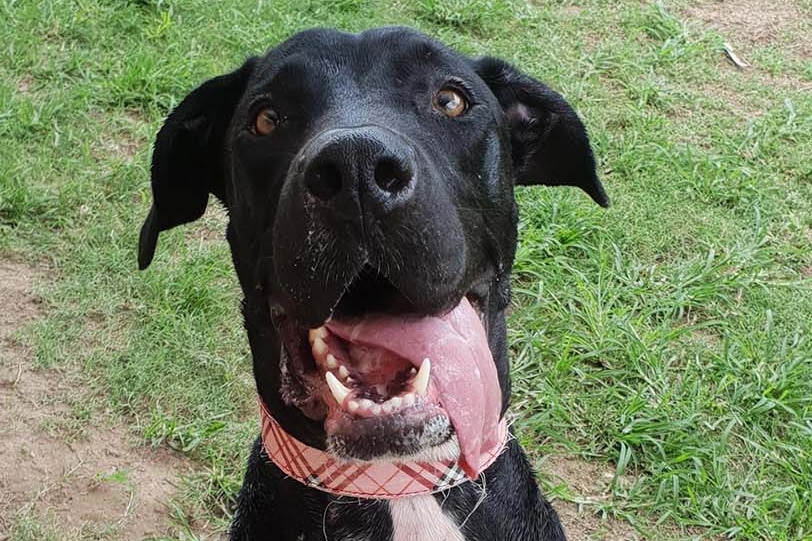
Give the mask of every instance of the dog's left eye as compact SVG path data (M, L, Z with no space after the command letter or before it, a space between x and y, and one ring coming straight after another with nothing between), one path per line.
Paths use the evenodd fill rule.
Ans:
M433 103L435 110L450 118L457 117L466 111L468 107L468 102L461 92L455 89L446 87L437 92L434 98Z
M254 121L253 128L253 132L258 135L267 135L274 131L280 122L280 119L276 111L270 108L264 108L259 112Z

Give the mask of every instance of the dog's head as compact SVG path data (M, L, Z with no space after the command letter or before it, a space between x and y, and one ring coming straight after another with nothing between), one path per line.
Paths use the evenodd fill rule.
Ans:
M140 234L139 265L144 269L152 259L159 232L201 217L211 193L221 200L229 212L228 236L238 276L246 298L244 310L259 393L282 426L298 439L344 457L361 459L461 453L471 464L508 404L509 386L504 314L509 300L509 274L515 250L517 212L513 193L515 184L571 185L584 189L599 205L607 205L583 124L560 95L502 61L491 58L470 59L411 29L385 28L354 35L325 29L302 32L233 72L208 81L192 92L169 116L156 140L152 171L153 205Z

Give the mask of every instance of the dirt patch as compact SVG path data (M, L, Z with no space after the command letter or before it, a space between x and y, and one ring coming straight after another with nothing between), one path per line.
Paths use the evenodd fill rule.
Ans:
M615 474L611 469L592 463L567 457L549 456L543 461L542 472L547 478L567 486L574 497L580 504L558 500L553 504L564 525L568 540L573 541L626 541L642 539L630 524L620 520L601 516L591 509L591 504L598 504L607 501L611 494L610 485Z
M777 68L760 65L757 49L765 47L775 47L788 57L809 58L812 54L812 13L796 1L748 0L706 0L683 10L683 15L719 32L735 53L751 65L745 69L738 69L719 51L719 63L727 68L708 75L711 80L692 89L707 101L707 106L715 107L726 103L728 112L746 121L762 115L774 100L764 100L766 88L774 98L788 92L808 91L811 87L801 75L788 66ZM753 88L750 82L757 82L762 88Z
M777 1L773 0L710 0L686 9L686 15L703 21L738 43L746 45L764 45L782 43L787 35L794 34L798 29L799 23L808 15L792 0ZM806 44L806 48L812 43L811 39ZM797 47L803 47L803 43L797 43Z
M97 162L102 163L113 162L129 164L143 151L150 145L142 137L142 133L148 124L138 113L126 111L122 113L104 113L94 112L90 115L92 119L107 127L93 146L92 153ZM105 175L110 174L110 169L102 171Z
M222 204L214 196L210 196L206 210L203 216L194 223L187 226L185 235L187 244L198 243L201 247L214 243L222 243L225 247L226 243L226 229L228 222L228 215Z
M570 6L565 6L561 8L561 12L566 16L571 17L576 17L582 13L583 9L582 7L573 5L568 5Z
M30 94L32 87L34 83L34 79L29 75L24 75L17 83L17 90L19 94L24 95Z
M99 145L102 152L98 155L99 158L104 157L114 156L116 160L127 164L132 162L137 153L141 150L142 146L141 142L128 133L121 132L113 139L105 139Z
M135 540L168 533L168 511L166 505L176 490L179 475L190 468L187 461L164 450L150 450L130 444L126 428L111 425L96 417L87 418L78 437L67 437L52 428L71 415L77 389L73 381L75 375L63 371L38 369L33 366L31 352L18 341L16 336L20 328L38 317L41 311L31 287L37 272L24 265L0 261L0 302L4 307L0 320L0 456L5 457L0 463L0 539L6 539L17 520L22 517L47 517L48 522L55 521L66 536Z
M735 88L731 82L723 80L712 84L697 85L697 90L705 99L708 107L716 106L725 108L727 114L745 121L754 120L765 115L770 107L770 102L763 99L763 94L758 91L749 90L745 88Z

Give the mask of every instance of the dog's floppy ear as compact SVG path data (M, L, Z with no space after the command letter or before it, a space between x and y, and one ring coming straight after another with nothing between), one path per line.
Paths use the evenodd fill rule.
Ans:
M222 159L224 137L233 113L256 63L256 58L250 58L243 66L232 72L209 80L191 92L169 115L157 136L152 157L151 176L153 203L140 232L138 256L139 269L143 270L152 262L159 232L197 219L204 214L210 192L225 202Z
M484 57L473 60L474 69L490 88L498 100L510 125L512 154L515 182L521 184L569 185L580 187L598 204L605 207L609 205L609 200L596 174L595 162L584 125L570 105L561 96L542 83L524 74L506 62L495 58Z

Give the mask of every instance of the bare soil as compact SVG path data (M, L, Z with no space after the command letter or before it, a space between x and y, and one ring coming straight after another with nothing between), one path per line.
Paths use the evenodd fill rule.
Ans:
M725 68L718 71L710 81L696 89L712 101L727 104L731 113L744 119L750 119L763 115L768 102L764 98L764 91L744 84L748 80L757 82L779 95L785 90L800 91L812 90L810 83L788 67L779 71L760 64L757 52L760 48L771 47L779 50L789 58L812 58L812 11L796 0L704 0L682 10L682 15L718 31L736 54L750 64L746 69L738 69L720 52L719 64Z
M559 500L552 503L558 513L563 524L569 541L637 541L641 539L632 526L626 522L609 517L602 517L592 510L589 504L596 504L607 500L610 495L610 484L614 476L613 472L607 467L573 458L557 456L550 456L545 458L542 468L543 474L554 481L567 485L578 501L584 502L585 506Z
M55 524L65 537L138 540L168 533L168 503L175 492L179 476L191 468L186 460L163 449L153 450L134 445L124 427L100 418L89 418L76 437L69 437L52 428L70 415L77 388L70 372L35 368L30 351L18 339L19 330L40 316L41 308L32 290L32 282L40 273L23 264L0 261L0 370L0 467L0 540L10 539L13 523L23 517Z
M687 16L699 20L716 29L731 42L734 48L746 53L756 47L771 45L779 46L788 53L798 57L807 58L812 55L812 37L804 29L804 24L808 29L811 13L794 0L706 0L684 10Z
M195 222L186 228L185 239L188 245L197 244L203 246L215 243L221 243L224 247L226 244L226 228L228 224L228 215L222 204L217 200L215 196L210 196L206 210L203 216Z

